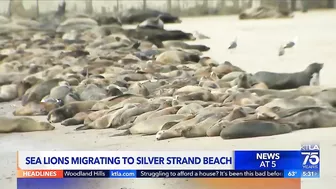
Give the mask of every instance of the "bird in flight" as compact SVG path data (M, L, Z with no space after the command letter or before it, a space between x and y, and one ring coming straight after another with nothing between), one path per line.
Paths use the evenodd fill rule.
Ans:
M278 52L278 56L283 56L285 53L285 48L281 45Z
M295 46L297 42L298 38L297 35L293 40L288 42L284 47L286 49L287 48L291 48Z
M232 42L228 48L229 49L235 49L237 46L237 36L233 42Z

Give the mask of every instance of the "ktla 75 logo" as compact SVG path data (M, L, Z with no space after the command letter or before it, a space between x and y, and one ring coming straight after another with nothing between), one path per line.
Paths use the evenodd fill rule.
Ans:
M302 152L300 153L304 156L303 165L304 168L318 168L319 162L320 164L319 152Z

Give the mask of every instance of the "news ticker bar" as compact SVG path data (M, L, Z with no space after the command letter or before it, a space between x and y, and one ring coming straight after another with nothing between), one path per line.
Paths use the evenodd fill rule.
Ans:
M291 170L235 170L18 170L17 178L22 178L129 178L127 179L136 178L320 178L319 170L313 171Z

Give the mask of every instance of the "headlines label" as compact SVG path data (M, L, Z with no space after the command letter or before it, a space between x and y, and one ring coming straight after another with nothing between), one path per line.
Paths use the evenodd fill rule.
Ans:
M243 170L61 170L27 170L22 172L18 172L18 178L129 178L127 179L134 178L284 178L284 171L280 170L271 171Z

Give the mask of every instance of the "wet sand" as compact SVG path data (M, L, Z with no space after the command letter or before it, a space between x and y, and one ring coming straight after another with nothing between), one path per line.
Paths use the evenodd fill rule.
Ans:
M321 85L335 86L334 76L336 59L336 11L311 11L306 14L297 13L294 19L279 19L239 21L237 16L190 18L184 18L182 24L167 25L165 29L180 29L189 32L197 30L211 37L211 39L192 42L206 44L212 48L206 55L213 57L220 62L229 61L252 73L261 70L265 70L281 72L290 72L301 71L309 64L313 62L321 62L325 64L321 72ZM107 137L114 132L112 129L104 130L73 131L75 127L66 127L56 124L56 130L47 132L0 134L0 181L2 188L16 188L15 170L16 166L15 152L19 150L122 150L221 150L248 149L298 149L303 142L319 142L321 147L321 179L303 179L302 188L307 189L319 187L325 189L334 188L336 181L336 174L332 160L336 158L336 128L324 129L313 129L276 136L223 141L220 137L187 139L179 138L168 140L156 141L154 136L141 136ZM178 188L203 188L199 185L197 186L189 179L139 179L135 180L115 180L91 181L112 189L124 187L137 189L146 188L159 188L163 189ZM279 45L293 38L299 36L298 44L295 48L289 49L283 57L277 57ZM0 110L0 115L12 116L11 112L21 103L12 101L11 103L1 103ZM238 39L238 48L233 52L228 52L227 47L236 35ZM46 120L44 116L35 119Z

